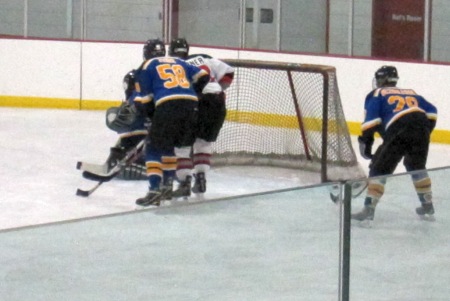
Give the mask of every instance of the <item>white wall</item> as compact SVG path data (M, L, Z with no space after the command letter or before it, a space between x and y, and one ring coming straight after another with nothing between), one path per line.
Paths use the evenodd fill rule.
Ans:
M123 98L122 78L130 70L139 66L142 60L142 44L76 42L0 39L0 106L2 97L9 96L26 96L73 99L118 101ZM191 53L203 52L219 58L233 58L331 65L337 68L338 82L345 114L348 121L360 122L363 117L363 104L365 96L371 89L373 75L376 69L384 64L394 64L398 69L400 78L399 86L414 89L436 105L439 111L437 129L450 130L450 102L447 98L450 93L450 65L420 64L363 59L351 59L334 57L257 52L215 49L202 49L191 47Z
M6 40L0 39L0 96L4 95L15 96L27 96L65 98L79 98L80 92L80 58L81 44L77 42L45 41L27 40Z

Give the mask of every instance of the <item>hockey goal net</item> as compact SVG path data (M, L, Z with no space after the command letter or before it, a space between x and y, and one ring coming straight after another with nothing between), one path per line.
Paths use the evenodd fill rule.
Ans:
M355 155L340 99L335 68L330 66L297 64L288 63L228 59L224 61L235 68L235 75L233 83L227 91L227 118L218 138L213 145L213 165L257 165L290 168L318 172L322 182L360 178L364 175Z

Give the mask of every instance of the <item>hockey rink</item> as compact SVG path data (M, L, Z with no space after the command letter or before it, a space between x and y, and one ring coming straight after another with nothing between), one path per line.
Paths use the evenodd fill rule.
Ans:
M278 300L338 300L340 207L329 200L327 185L305 188L318 180L310 174L275 168L240 167L214 169L208 176L208 191L204 201L192 200L152 209L137 210L133 201L147 192L147 182L114 180L104 184L87 199L74 195L77 188L89 189L94 183L84 179L75 167L77 160L102 163L118 137L104 125L104 112L90 111L0 108L0 163L0 300L16 301L167 300ZM352 223L351 274L351 300L380 301L444 301L450 297L450 260L450 192L448 186L450 175L450 146L433 144L430 150L429 162L436 212L436 222L420 221L413 210L419 204L409 177L400 165L396 175L388 180L385 195L377 208L374 222L370 227ZM353 208L358 211L363 205L363 195L354 200ZM361 165L366 168L368 162L360 159Z

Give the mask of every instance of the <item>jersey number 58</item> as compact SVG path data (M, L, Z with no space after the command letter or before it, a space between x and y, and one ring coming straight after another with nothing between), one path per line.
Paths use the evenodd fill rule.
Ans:
M190 84L187 78L186 79L186 74L184 68L180 65L176 64L172 65L168 64L162 64L156 67L160 78L164 81L164 87L168 89L174 88L176 87L189 88Z

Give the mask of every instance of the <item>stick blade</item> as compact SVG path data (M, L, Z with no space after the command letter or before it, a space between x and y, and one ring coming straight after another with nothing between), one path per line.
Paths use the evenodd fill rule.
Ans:
M88 197L90 195L89 191L83 190L78 188L76 192L76 195L79 196L84 197Z
M119 174L120 170L119 168L119 170L108 173L110 174L101 175L87 171L83 171L82 176L86 179L94 181L103 182L107 182L111 180L116 176Z

